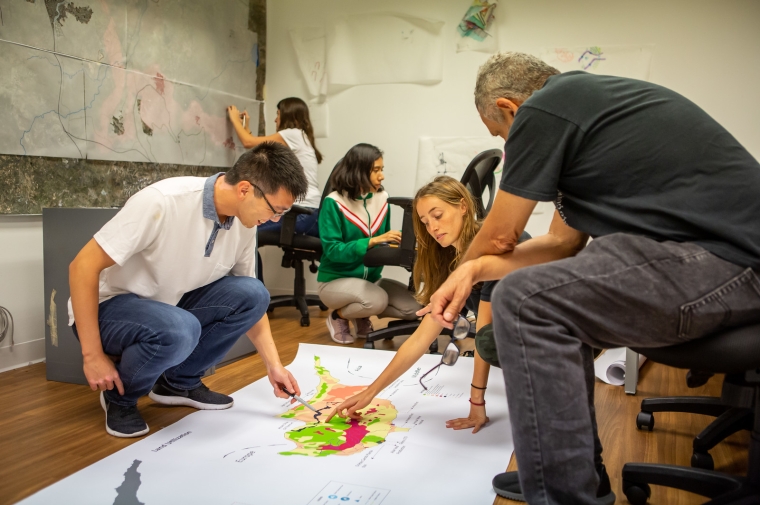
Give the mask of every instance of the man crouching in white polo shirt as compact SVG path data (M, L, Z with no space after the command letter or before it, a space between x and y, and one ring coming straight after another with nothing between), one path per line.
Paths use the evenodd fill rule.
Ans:
M85 375L92 390L101 390L100 401L106 413L106 431L116 437L137 437L150 431L136 407L137 399L148 393L154 401L168 405L183 405L201 409L225 409L233 406L233 398L209 390L200 380L205 370L217 364L244 332L250 338L264 362L276 397L287 398L281 387L300 394L298 383L280 362L266 314L270 294L256 277L256 226L281 217L307 190L307 181L299 161L288 147L275 143L265 143L243 154L230 170L207 178L179 177L166 179L147 187L132 196L116 216L97 232L70 265L70 323L81 343Z

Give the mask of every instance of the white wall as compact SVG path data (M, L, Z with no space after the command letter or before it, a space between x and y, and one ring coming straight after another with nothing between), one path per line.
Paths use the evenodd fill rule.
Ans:
M0 346L0 372L28 364L43 359L45 354L45 313L44 309L42 221L41 216L0 216L0 305L11 312L15 323L14 346L10 347L10 340L8 335Z
M760 31L756 25L760 17L760 2L749 0L671 0L667 2L644 0L633 2L542 0L502 0L496 11L500 49L537 53L541 47L601 45L655 44L649 80L674 89L697 103L728 129L756 158L760 158ZM332 167L348 148L359 142L373 143L385 151L385 185L391 195L412 196L419 136L471 136L488 135L474 108L472 96L476 71L489 55L474 52L456 53L456 27L471 0L384 0L273 0L268 2L267 106L267 133L274 132L275 105L286 96L308 97L287 31L293 27L319 26L341 13L398 12L445 21L446 45L442 83L430 86L405 84L359 86L328 97L330 136L316 141L325 158L320 168L320 184L324 183ZM292 272L279 268L280 254L266 250L267 285L276 292L292 290ZM550 203L546 212L531 219L528 229L533 235L545 232L552 211ZM313 291L316 285L311 275L307 288ZM402 272L388 272L395 278Z

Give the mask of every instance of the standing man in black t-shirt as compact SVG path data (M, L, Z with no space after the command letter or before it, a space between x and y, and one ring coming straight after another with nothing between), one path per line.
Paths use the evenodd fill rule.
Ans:
M562 74L533 56L516 53L495 54L479 71L475 91L476 107L490 132L506 139L505 166L499 192L490 213L461 264L431 299L432 316L449 327L475 282L502 278L492 296L496 344L505 379L519 473L500 474L493 481L498 493L510 497L524 497L529 503L584 504L615 502L602 461L593 405L594 376L591 347L661 347L701 338L721 328L745 324L760 319L760 165L735 138L695 104L667 88L636 80L576 72ZM555 201L556 211L548 233L516 245L537 201Z

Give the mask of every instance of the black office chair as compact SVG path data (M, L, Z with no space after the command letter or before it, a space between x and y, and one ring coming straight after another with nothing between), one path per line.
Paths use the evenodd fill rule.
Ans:
M633 349L654 361L680 368L685 368L698 372L691 375L692 386L703 385L711 374L725 374L721 398L725 405L753 411L754 419L750 443L748 471L746 477L734 476L706 469L657 464L627 463L622 470L623 490L631 505L644 505L650 496L650 484L678 488L710 498L709 505L744 505L760 503L760 322L722 332L688 343L658 349Z
M405 197L390 197L387 202L403 208L402 241L398 248L384 247L377 247L369 250L365 255L364 264L369 267L386 266L401 266L411 273L416 255L416 243L413 226L412 207L413 198ZM479 219L484 218L490 210L494 199L495 179L494 173L502 159L502 152L498 149L491 149L478 154L469 164L460 180L470 191L474 197L478 207L477 214ZM397 336L412 334L420 324L420 319L413 320L396 320L390 321L387 327L373 332L367 335L364 348L371 349L376 348L374 342L381 340L390 340ZM435 354L438 350L437 339L430 345L430 352ZM413 281L410 275L409 286L410 291L415 292ZM485 204L483 197L486 190L490 190ZM442 335L450 335L451 330L444 329ZM474 331L469 336L474 337Z
M273 312L276 307L297 307L301 314L300 325L305 327L310 325L308 306L319 306L323 311L328 309L316 295L307 295L305 291L305 282L304 261L310 261L309 271L316 273L318 268L316 263L320 260L322 252L321 239L303 234L296 234L295 229L297 216L301 214L311 214L312 210L300 206L294 205L290 211L282 217L282 226L280 231L258 231L258 246L276 246L283 249L282 268L295 268L293 295L282 295L271 297L267 312ZM332 191L329 177L320 200L320 208L326 196Z

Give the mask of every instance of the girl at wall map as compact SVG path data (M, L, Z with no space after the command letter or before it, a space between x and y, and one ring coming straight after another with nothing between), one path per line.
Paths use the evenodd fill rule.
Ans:
M369 316L415 319L417 311L420 307L406 286L394 280L381 278L382 267L365 267L362 259L369 248L400 243L402 233L390 229L390 211L387 201L388 195L382 187L384 165L381 151L377 147L367 144L358 144L350 149L334 170L330 180L333 190L324 200L319 218L320 235L323 251L317 279L319 298L331 310L326 321L331 337L336 343L349 344L355 340L350 331L348 319L353 319L357 336L364 337L373 330Z
M462 183L448 176L438 176L433 181L419 189L413 201L414 230L418 245L417 257L413 268L413 278L417 291L416 300L427 306L432 295L456 267L481 225L476 216L476 204L471 194ZM473 433L477 433L489 420L486 413L484 396L491 364L498 366L492 334L489 330L492 322L490 295L497 281L484 282L480 289L474 289L465 306L477 315L477 331L474 371L471 386L469 416L447 421L446 426L455 430L473 428ZM361 417L357 411L367 406L374 397L411 367L427 350L431 343L439 336L443 327L426 315L418 328L400 348L391 362L375 381L364 391L346 400L333 411L327 421L335 414ZM531 237L525 233L519 240L523 241Z
M319 237L318 220L321 191L318 186L317 177L318 165L323 158L315 145L314 135L307 104L302 99L295 97L282 99L277 105L277 115L275 119L276 133L268 136L255 136L251 133L248 111L240 112L233 104L227 108L228 116L244 148L250 149L264 142L276 142L288 146L294 153L303 167L308 183L308 191L305 197L295 203L314 211L310 215L302 214L297 217L296 226L296 233ZM281 229L281 221L271 221L257 227L259 231Z

